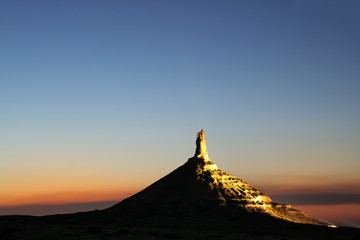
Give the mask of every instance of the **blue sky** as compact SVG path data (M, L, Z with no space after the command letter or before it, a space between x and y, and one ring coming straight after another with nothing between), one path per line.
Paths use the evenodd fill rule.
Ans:
M53 179L62 180L58 168L74 175L87 169L76 178L87 179L95 176L104 180L104 185L114 181L126 184L123 177L116 175L116 169L127 169L126 181L133 182L131 172L138 172L142 177L137 186L144 186L175 168L193 154L196 131L204 128L207 135L210 158L221 168L261 186L269 182L266 177L282 182L290 176L298 176L298 182L305 177L330 184L330 179L346 183L358 181L360 168L360 79L360 27L359 2L353 1L105 1L0 1L0 143L4 189L10 188L9 182L25 173L38 176L40 182L49 176L43 173L52 173Z

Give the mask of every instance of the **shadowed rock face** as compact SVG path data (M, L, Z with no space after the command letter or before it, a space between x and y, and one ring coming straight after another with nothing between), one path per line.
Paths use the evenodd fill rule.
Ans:
M215 163L210 160L208 155L204 131L202 130L197 134L195 155L186 162L185 164L140 192L114 206L107 210L115 210L134 215L147 213L150 215L190 215L203 214L200 209L215 213L220 212L249 216L253 213L284 220L299 223L304 223L318 225L327 225L319 221L308 216L304 213L288 205L274 203L269 196L254 188L244 181L219 169Z

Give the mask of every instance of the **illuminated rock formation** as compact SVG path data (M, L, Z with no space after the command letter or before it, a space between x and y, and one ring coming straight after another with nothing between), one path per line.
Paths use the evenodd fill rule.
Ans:
M244 217L252 218L255 215L263 215L270 216L293 222L320 225L327 225L319 221L308 216L303 212L293 208L289 205L274 203L269 196L254 188L244 181L219 169L215 163L210 160L207 149L204 131L202 130L197 134L195 155L186 162L185 164L143 190L111 208L112 209L126 209L143 215L146 212L153 211L152 214L159 215L165 215L194 214L200 209L204 208L211 209L212 212L227 212L231 214L237 213Z
M308 216L303 212L293 208L289 205L282 204L278 204L272 201L270 197L258 190L254 188L244 181L219 169L209 158L206 145L205 134L203 130L197 133L196 148L196 152L194 158L188 160L198 162L197 173L197 180L207 184L209 190L215 192L220 205L235 205L244 208L249 211L265 213L275 217L294 222L316 224L324 224L319 221Z
M203 128L201 131L197 133L196 145L196 149L194 157L201 158L203 158L205 160L209 160L206 144L205 135Z

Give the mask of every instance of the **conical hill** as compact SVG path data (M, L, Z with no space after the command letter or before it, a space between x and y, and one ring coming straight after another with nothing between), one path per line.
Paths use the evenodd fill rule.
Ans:
M195 156L191 158L183 165L143 190L108 209L105 211L115 211L127 216L137 217L174 216L187 216L219 214L227 214L240 216L244 219L254 216L263 216L267 219L275 218L292 222L319 225L327 225L310 217L304 213L288 205L275 203L269 196L254 188L244 181L219 169L214 162L210 161L207 150L204 131L202 129L197 135Z

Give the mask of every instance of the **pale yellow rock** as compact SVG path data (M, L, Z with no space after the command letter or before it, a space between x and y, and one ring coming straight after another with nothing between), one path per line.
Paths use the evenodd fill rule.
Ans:
M201 129L201 131L197 133L196 148L195 157L199 158L203 158L205 160L209 160L209 158L206 145L205 134L203 129Z
M200 164L197 170L197 179L205 183L208 182L210 191L217 191L219 201L219 205L226 205L228 204L237 205L244 208L250 212L260 212L268 214L274 217L280 218L289 221L300 223L305 223L323 225L325 224L308 216L303 212L291 207L290 205L274 203L269 196L254 188L244 181L219 169L216 164L209 159L206 143L204 129L197 133L195 157L192 159ZM208 179L209 175L211 180Z

